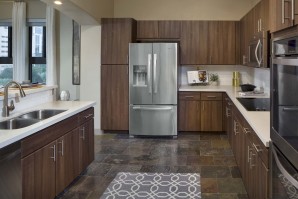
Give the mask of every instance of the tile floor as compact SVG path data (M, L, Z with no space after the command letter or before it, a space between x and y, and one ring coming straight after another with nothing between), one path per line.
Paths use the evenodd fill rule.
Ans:
M95 136L95 160L57 199L99 199L101 195L118 172L196 172L201 174L202 199L248 199L241 177L228 141L226 134L218 133L180 133L177 139L165 138L139 138L129 139L128 134L107 134Z

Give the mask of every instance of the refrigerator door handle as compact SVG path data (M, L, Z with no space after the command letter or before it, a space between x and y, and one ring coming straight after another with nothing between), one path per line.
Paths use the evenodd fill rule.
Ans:
M156 73L157 59L157 54L154 54L153 57L153 79L154 89L154 93L157 93L157 82Z
M145 107L137 106L132 108L134 109L132 110L142 110L155 111L159 111L172 110L172 107L153 107L155 108Z
M150 54L148 54L148 65L147 69L148 81L148 85L149 93L151 94L152 93L152 89L151 76L151 65L152 55Z

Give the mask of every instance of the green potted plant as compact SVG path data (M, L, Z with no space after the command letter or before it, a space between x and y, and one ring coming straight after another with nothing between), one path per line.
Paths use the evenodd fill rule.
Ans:
M219 78L218 74L214 73L210 73L209 75L209 79L210 85L212 85L217 86L219 82L218 83L219 79Z

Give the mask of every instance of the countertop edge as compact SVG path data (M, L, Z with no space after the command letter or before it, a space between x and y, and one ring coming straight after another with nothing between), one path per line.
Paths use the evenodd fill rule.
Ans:
M256 133L262 142L266 147L269 147L270 137L270 112L268 111L261 112L253 111L248 111L240 104L236 98L237 97L241 97L237 94L240 89L239 87L225 86L181 86L178 91L205 92L225 92L230 98L236 107L251 127ZM262 118L263 120L264 121L260 121L256 118ZM263 98L266 97L270 97L268 96L262 96ZM267 125L263 122L268 123L268 127ZM260 117L255 117L258 116Z
M19 129L11 130L1 130L0 141L0 149L13 143L21 140L48 127L74 115L87 109L94 106L97 103L93 101L56 101L52 102L46 103L33 108L26 109L26 111L23 111L18 114L16 114L12 117L17 117L17 116L34 110L51 108L52 109L67 109L66 111L54 116L36 123L27 127Z

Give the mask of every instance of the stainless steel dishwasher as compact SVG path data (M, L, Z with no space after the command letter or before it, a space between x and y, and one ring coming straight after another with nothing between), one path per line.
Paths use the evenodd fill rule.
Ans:
M1 149L0 150L0 198L11 199L21 199L22 197L22 183L21 162L21 144L19 141Z

